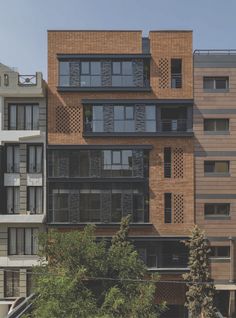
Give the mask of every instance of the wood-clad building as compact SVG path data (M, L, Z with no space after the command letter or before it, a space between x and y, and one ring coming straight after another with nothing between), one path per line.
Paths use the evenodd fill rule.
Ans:
M212 247L211 268L212 273L217 289L220 290L222 295L221 300L228 299L222 306L226 308L229 306L230 310L230 317L235 308L236 273L235 258L236 220L236 52L232 51L203 51L194 51L194 123L193 123L195 138L195 196L196 222L206 233Z

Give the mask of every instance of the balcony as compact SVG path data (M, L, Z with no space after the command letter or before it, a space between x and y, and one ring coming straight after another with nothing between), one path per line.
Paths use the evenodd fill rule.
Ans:
M1 81L0 88L0 95L4 97L44 97L45 93L43 77L42 73L36 72L35 74L29 75L20 74L13 69L7 67L3 65L0 69L0 77Z
M186 132L187 130L187 119L162 119L160 123L161 123L161 131L164 132Z

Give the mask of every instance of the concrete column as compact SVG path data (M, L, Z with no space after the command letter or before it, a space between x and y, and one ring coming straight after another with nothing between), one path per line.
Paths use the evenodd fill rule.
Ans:
M27 270L25 269L20 269L20 280L19 284L20 290L20 297L26 297L27 293Z

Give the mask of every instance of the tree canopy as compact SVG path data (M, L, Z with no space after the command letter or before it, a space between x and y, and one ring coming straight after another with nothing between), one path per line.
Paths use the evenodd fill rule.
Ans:
M35 290L37 294L34 304L33 317L42 318L74 318L78 317L83 318L114 318L118 317L135 318L153 318L159 317L159 313L165 308L164 304L160 305L155 305L154 301L155 295L155 282L147 280L147 270L145 265L139 257L133 246L128 240L129 222L129 217L123 219L119 230L109 243L104 241L96 242L95 229L93 226L86 226L83 231L76 231L64 232L52 231L47 234L43 234L40 239L41 265L34 267L34 274L36 286Z

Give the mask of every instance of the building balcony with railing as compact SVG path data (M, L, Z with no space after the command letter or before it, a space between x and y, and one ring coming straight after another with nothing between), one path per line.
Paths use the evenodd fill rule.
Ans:
M7 97L45 97L45 83L44 85L43 77L41 72L37 72L34 74L20 74L13 68L8 67L0 63L0 96Z
M83 133L85 137L94 136L108 136L119 135L124 136L147 135L151 136L164 135L192 135L192 106L179 106L175 105L169 106L155 104L150 103L150 101L136 102L123 101L123 103L112 101L110 101L110 104L106 103L100 104L96 103L91 105L86 103L84 105L84 128Z

